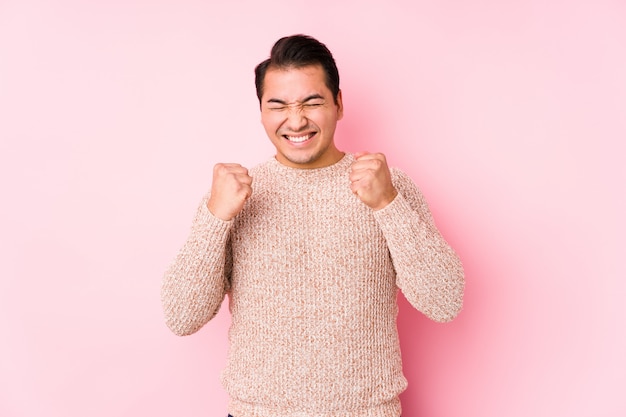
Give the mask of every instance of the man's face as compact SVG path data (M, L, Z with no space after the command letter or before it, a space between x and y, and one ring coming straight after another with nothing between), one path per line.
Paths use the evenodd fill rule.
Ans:
M340 92L335 103L332 93L325 84L325 72L319 64L298 68L276 69L268 69L265 76L263 94L261 101L261 120L267 134L277 150L276 159L284 165L297 168L318 168L332 165L344 156L334 145L334 134L337 122L343 116L343 107Z

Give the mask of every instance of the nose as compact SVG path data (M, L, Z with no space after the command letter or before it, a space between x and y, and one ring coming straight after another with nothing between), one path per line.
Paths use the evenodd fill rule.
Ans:
M286 123L286 127L292 131L297 132L305 128L308 123L307 119L302 108L297 107L295 108L290 108L288 112Z

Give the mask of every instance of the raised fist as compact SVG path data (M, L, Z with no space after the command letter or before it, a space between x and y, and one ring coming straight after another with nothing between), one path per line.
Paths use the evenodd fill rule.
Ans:
M219 163L214 166L212 183L210 197L207 203L208 210L215 216L223 220L228 221L234 218L243 208L245 201L252 195L252 177L248 175L248 170L239 164L231 163Z
M350 186L353 193L365 204L375 210L382 209L395 199L397 192L392 183L391 176L385 157L382 153L357 153L350 172Z

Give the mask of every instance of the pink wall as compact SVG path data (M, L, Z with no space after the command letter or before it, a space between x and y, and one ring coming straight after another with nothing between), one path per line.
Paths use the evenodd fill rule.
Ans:
M401 299L400 330L409 389L403 396L406 417L622 416L626 412L625 309L625 192L624 145L626 128L626 5L619 0L555 1L455 1L317 2L160 0L156 1L0 0L0 175L2 199L0 222L0 417L209 416L224 416L226 397L218 378L225 357L228 316L225 309L201 332L185 339L171 335L162 322L159 299L160 276L184 240L199 198L209 186L213 163L232 160L249 166L270 156L273 150L263 133L253 89L252 67L267 56L271 44L282 35L304 32L320 38L334 51L342 76L346 112L337 140L344 150L384 151L392 164L404 168L424 190L442 232L461 254L467 273L466 306L459 319L448 325L430 323Z

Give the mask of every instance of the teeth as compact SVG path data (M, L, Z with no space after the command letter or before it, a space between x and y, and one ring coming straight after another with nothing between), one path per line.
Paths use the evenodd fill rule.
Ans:
M312 135L310 133L309 135L299 136L286 136L287 139L292 142L298 143L303 142L309 139Z

